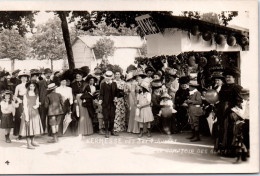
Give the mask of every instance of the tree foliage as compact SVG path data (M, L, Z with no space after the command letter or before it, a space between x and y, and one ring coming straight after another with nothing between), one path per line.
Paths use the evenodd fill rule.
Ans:
M13 62L11 62L11 66L12 72L14 69L14 64L15 60L25 60L28 54L29 50L28 43L27 39L19 34L17 30L13 29L9 30L10 29L4 29L0 34L0 59L8 58L9 59Z
M99 24L103 23L118 30L119 32L124 33L129 33L128 29L129 30L132 31L136 31L137 34L143 36L142 32L138 26L135 20L136 17L147 14L152 14L156 19L156 15L161 14L167 15L171 15L171 12L165 11L161 12L153 11L92 11L91 13L82 11L73 11L72 14L71 21L74 21L75 19L79 19L77 23L77 28L86 31L90 31L99 27Z
M220 21L218 17L218 14L211 12L207 13L203 13L201 16L200 20L209 22L215 24L220 24Z
M28 51L28 42L26 38L21 36L18 32L18 31L13 29L9 30L10 29L4 29L0 34L0 58L8 58L12 60L16 59L21 60L27 59L26 58Z
M115 49L114 45L114 41L110 40L112 39L106 38L101 38L101 39L97 41L97 42L94 46L93 48L95 55L97 59L105 59L109 56L113 56Z
M56 18L50 19L44 24L41 24L37 26L37 32L32 36L31 40L31 44L32 50L31 52L32 56L36 58L41 60L44 59L57 60L66 58L66 51L63 38L62 36L61 23L59 19L60 18L54 17Z
M234 17L238 16L238 12L236 11L222 11L224 12L220 12L222 13L218 15L224 25L227 26L230 20L231 21Z
M103 21L96 25L96 28L91 29L87 31L81 30L83 29L78 29L76 26L71 28L71 29L70 35L73 42L75 40L77 36L85 35L96 36L132 36L136 36L138 35L137 31L137 27L128 28L124 25L126 24L121 24L119 28L112 27L112 25L107 25L106 22Z
M38 13L39 12L33 11L1 11L0 14L0 32L4 29L17 29L20 35L24 36L23 35L28 32L34 27L34 20L35 22L34 15Z

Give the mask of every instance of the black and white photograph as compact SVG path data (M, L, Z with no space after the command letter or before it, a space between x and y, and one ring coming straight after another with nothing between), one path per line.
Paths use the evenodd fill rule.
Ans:
M163 0L137 1L123 1L119 0L99 1L0 1L0 174L176 174L199 173L258 173L259 169L258 54L258 2L254 0L184 1Z

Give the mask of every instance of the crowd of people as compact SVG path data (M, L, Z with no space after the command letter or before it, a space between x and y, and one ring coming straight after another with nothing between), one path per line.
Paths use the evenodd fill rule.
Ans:
M78 69L52 73L50 69L46 68L42 74L37 68L30 71L18 70L10 74L3 71L0 73L1 107L1 119L0 127L4 129L6 142L10 143L10 132L13 127L13 134L19 140L26 138L28 150L39 146L35 141L35 135L49 134L52 138L47 142L55 143L59 141L59 137L69 132L73 135L90 135L96 132L108 138L112 135L119 136L121 131L136 134L140 139L144 134L151 138L153 130L169 135L179 133L186 129L191 129L192 134L188 139L192 142L201 141L201 135L212 135L215 139L215 151L224 156L237 156L237 161L246 160L249 154L249 91L234 82L240 75L239 70L234 68L212 73L212 87L204 88L190 80L190 75L178 76L176 68L167 68L165 72L161 71L155 71L151 66L143 69L130 65L124 75L120 69L114 70L95 68L92 74L86 66ZM216 91L218 98L214 103L207 100L217 98L211 97L207 94L208 89ZM212 118L212 125L206 120Z

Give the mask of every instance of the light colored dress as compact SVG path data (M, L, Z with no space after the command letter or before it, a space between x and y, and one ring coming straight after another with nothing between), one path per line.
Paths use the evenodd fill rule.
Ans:
M116 108L115 112L114 127L114 131L118 132L125 131L126 131L126 120L125 122L126 114L126 110L124 97L115 97L115 104ZM114 80L114 83L115 81L117 85L117 89L122 90L120 91L125 91L125 87L126 85L124 81L120 80L118 81Z
M151 122L155 119L154 118L151 107L150 102L151 104L151 94L148 92L144 93L141 93L137 95L137 100L139 105L142 106L146 105L146 106L140 109L140 111L139 116L136 116L135 119L137 122L144 123Z
M129 107L128 114L128 127L127 132L134 133L140 133L139 123L136 120L135 122L136 105L137 103L136 94L135 90L136 91L137 82L133 81L135 82L128 82L127 85L128 94L127 97L127 102Z
M168 93L172 98L173 104L175 101L175 95L177 91L179 88L179 84L177 79L173 80L175 81L170 81L170 82L166 84L166 86L168 89Z
M23 99L24 109L24 113L23 111L21 122L20 131L19 135L22 136L31 136L43 134L43 129L42 125L38 108L36 109L32 108L34 107L32 106L39 105L39 98L37 95L33 96L28 96L30 95L26 94ZM26 122L25 120L26 116L28 116L29 122Z

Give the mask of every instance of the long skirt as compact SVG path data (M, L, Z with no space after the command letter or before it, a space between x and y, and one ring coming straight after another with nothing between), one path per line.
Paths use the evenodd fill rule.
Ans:
M14 136L18 136L19 134L19 132L21 124L21 118L23 111L23 103L20 103L18 108L16 108L15 113L14 128L13 134ZM21 96L17 97L20 98L22 101L23 97Z
M78 100L79 110L79 115L78 130L79 134L86 135L94 134L93 133L93 126L92 121L89 115L87 108L83 107L82 104L82 100L80 99L81 95L82 94L78 94L76 97L77 102Z
M136 121L135 120L136 107L133 103L131 104L130 102L129 116L128 127L127 132L134 133L140 133L140 130L139 123Z
M30 136L39 135L44 133L40 117L38 109L29 108L29 120L27 123L25 120L25 116L23 112L22 116L20 130L19 136Z
M126 110L124 100L124 98L117 98L115 102L116 109L115 113L114 126L114 131L119 132L124 131L126 130L125 123Z

